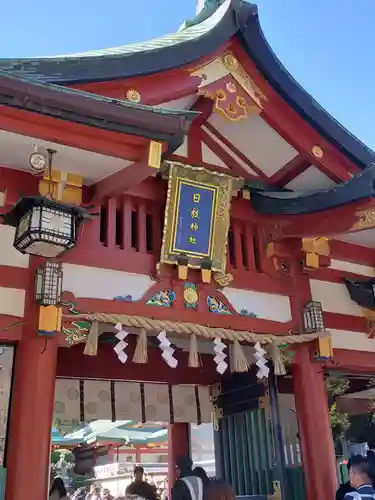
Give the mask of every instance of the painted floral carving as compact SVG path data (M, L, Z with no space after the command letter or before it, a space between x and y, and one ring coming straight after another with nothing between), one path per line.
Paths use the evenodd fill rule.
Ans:
M232 314L229 310L227 306L219 299L215 296L209 295L207 298L207 302L209 311L218 314L223 314L228 315Z
M196 309L199 298L197 290L195 284L187 283L185 283L183 296L184 298L185 308L190 309L188 308L195 309Z
M175 299L175 294L172 290L168 289L164 289L155 293L150 299L146 301L146 305L151 305L163 307L171 307Z

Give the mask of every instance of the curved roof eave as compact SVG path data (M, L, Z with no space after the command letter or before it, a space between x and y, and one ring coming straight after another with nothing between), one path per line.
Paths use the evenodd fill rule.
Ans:
M187 134L193 119L200 114L189 110L172 110L150 106L109 98L78 90L29 80L0 71L0 105L40 114L51 117L83 124L99 128L148 138L152 140L166 141L172 149L183 141L183 136Z
M268 215L296 215L309 214L331 209L369 198L375 198L375 188L374 184L375 172L375 164L372 164L359 175L342 184L329 189L307 193L303 193L288 191L263 191L249 188L252 191L250 203L256 212Z
M41 82L63 85L105 81L157 73L185 66L213 53L222 45L235 35L239 38L246 52L266 79L288 104L326 139L363 170L374 161L375 153L367 147L339 123L308 94L287 71L275 55L267 42L261 29L256 6L243 0L206 0L207 8L204 15L199 15L185 28L176 33L155 39L144 43L67 56L12 60L8 59L0 59L0 70Z

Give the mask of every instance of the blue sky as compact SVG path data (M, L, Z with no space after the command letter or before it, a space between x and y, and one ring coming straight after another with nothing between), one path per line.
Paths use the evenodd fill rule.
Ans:
M261 22L271 47L292 75L332 114L364 142L375 151L375 28L375 0L258 0ZM0 20L0 57L14 57L63 54L108 47L145 40L176 30L184 20L193 17L195 12L195 0L95 0L66 0L59 2L48 0L15 0L3 2Z

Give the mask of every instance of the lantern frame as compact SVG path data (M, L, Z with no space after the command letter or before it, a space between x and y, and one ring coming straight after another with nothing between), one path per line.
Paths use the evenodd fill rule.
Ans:
M20 253L41 256L47 258L52 258L57 257L76 246L79 227L84 218L89 218L89 213L84 208L66 204L55 200L40 196L33 196L23 198L16 203L4 216L4 224L16 227L13 245Z
M61 264L55 262L47 261L37 269L35 277L35 300L42 306L57 306L61 301L63 278L63 273Z
M306 304L303 308L303 315L304 331L307 333L315 333L324 332L325 328L323 319L323 315L322 304L317 301L311 301Z

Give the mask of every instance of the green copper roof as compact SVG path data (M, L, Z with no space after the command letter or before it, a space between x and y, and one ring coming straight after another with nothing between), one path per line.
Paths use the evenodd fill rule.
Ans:
M62 82L79 80L79 67L83 60L89 60L96 66L100 65L100 60L112 58L116 61L119 58L123 59L135 55L152 54L168 47L180 46L187 42L197 41L202 38L221 22L231 5L231 0L226 0L219 6L219 0L207 0L207 5L203 10L194 20L187 22L185 27L174 33L159 37L149 41L110 48L64 55L14 59L0 59L0 70L11 72L17 75L44 82ZM122 71L128 73L132 69L122 67ZM87 81L95 80L95 76L90 76ZM110 74L106 77L111 79ZM120 71L120 67L115 69Z

